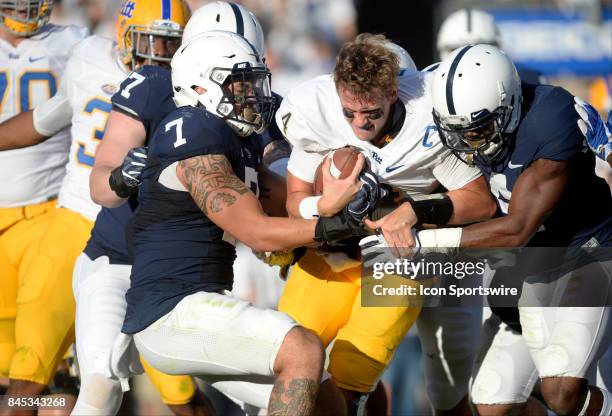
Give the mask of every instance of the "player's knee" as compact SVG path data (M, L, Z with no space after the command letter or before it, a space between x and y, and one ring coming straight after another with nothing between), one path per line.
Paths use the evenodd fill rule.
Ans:
M541 389L542 395L548 407L559 416L576 414L581 410L586 394L588 388L585 383L577 382L581 379L569 379L562 377L557 378L548 378L543 381Z
M121 404L123 394L119 380L110 379L100 374L90 374L82 376L79 394L75 407L72 413L74 415L101 415L116 414Z
M318 336L311 331L302 327L293 327L286 336L280 351L279 352L282 358L281 362L276 363L284 368L287 365L303 367L303 366L315 368L322 367L325 358L323 345Z
M310 365L321 365L322 367L325 357L324 349L320 338L313 332L304 328L300 328L298 341L299 343L300 349L303 353L301 359L306 363L310 363Z

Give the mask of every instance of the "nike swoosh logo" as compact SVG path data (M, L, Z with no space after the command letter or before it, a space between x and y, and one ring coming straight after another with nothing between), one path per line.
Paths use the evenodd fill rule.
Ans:
M509 162L508 166L510 169L514 169L519 168L523 166L523 164L520 164L516 165L511 162Z
M29 62L32 63L46 58L46 56L41 56L43 57L32 58L34 57L29 57Z
M402 165L391 167L387 167L385 171L387 172L385 173L390 173L404 166L403 163Z

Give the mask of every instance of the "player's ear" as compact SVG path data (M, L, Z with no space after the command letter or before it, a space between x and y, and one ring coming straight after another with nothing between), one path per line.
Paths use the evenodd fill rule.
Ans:
M395 103L395 102L398 98L398 92L397 88L394 88L391 93L391 104Z
M197 86L195 87L194 88L195 92L201 95L207 92L207 90L206 89L202 87Z

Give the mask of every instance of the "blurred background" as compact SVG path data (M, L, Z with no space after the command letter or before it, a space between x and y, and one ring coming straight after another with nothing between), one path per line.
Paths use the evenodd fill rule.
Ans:
M493 14L501 32L502 46L517 63L540 71L550 83L561 85L582 98L588 100L602 112L612 108L610 96L612 65L612 0L495 0L481 1L459 0L405 0L401 8L407 11L398 13L399 1L383 0L245 0L236 2L243 4L256 14L263 26L266 36L266 57L273 74L273 86L275 91L282 95L299 82L331 70L336 52L341 44L361 32L383 33L406 49L412 56L418 68L422 69L439 60L436 45L437 32L444 19L454 11L466 7L483 9ZM115 16L120 0L57 0L53 18L55 22L79 24L90 27L95 33L113 37ZM192 10L209 2L204 0L187 0Z
M238 0L257 15L263 26L266 37L266 60L272 72L273 89L282 95L299 82L331 71L336 53L343 42L362 32L382 33L405 48L412 56L418 68L422 69L439 60L436 42L439 28L446 17L463 7L478 8L492 13L500 31L502 48L520 65L539 71L549 83L562 86L575 95L589 101L604 115L612 108L612 0L496 0L480 1L458 0L404 0L399 13L399 1L380 0ZM430 413L423 383L419 340L413 330L405 339L384 377L391 399L393 415L426 415ZM252 257L248 249L240 248L241 253L236 268L235 294L263 307L274 307L284 282L278 278L278 270L265 266ZM114 22L120 0L57 0L52 20L57 23L85 25L95 33L114 38ZM145 377L139 377L133 384L132 400L126 400L122 413L127 414L165 415L170 413L161 402ZM187 0L193 10L208 1ZM240 414L229 403L222 414Z

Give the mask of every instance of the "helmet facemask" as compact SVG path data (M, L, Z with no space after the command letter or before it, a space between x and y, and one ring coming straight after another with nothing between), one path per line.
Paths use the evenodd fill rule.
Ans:
M179 24L168 20L156 20L149 26L129 26L125 33L125 44L131 47L131 62L132 70L143 65L159 65L169 68L173 56L180 46L183 31Z
M512 113L512 107L500 106L492 112L485 109L471 115L471 120L464 116L442 116L434 109L433 118L438 129L439 135L444 145L452 150L455 155L468 164L473 165L474 159L478 157L478 160L491 165L496 161L508 136L506 132Z
M254 132L261 133L266 129L272 119L275 100L271 94L270 81L270 71L265 67L253 67L247 62L234 64L234 68L212 68L210 79L213 83L218 85L222 92L222 96L215 111L241 136L247 136Z
M17 36L26 37L36 34L49 20L53 4L53 0L0 0L0 15L3 24L8 31Z

